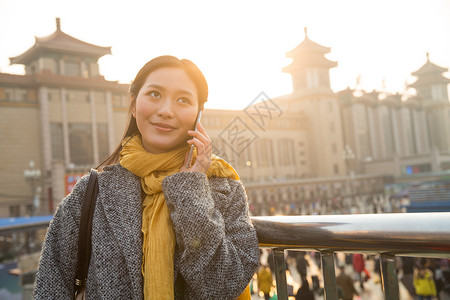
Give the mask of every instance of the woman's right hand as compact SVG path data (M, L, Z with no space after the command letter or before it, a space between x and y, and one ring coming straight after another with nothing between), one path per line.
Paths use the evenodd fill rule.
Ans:
M197 156L195 162L191 167L187 168L188 160L189 153L186 153L185 160L183 166L180 170L180 172L201 172L206 173L210 166L212 161L211 159L212 151L212 142L201 123L197 123L197 127L198 131L190 130L188 131L188 135L193 136L193 139L188 140L187 143L196 147L197 151Z

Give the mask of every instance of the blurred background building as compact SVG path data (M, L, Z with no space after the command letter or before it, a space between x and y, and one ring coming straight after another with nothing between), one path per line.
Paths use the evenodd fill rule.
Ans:
M338 64L324 57L331 50L309 39L305 29L305 38L297 47L286 54L293 62L281 70L292 75L293 93L270 99L262 93L243 111L207 109L202 120L214 142L214 152L228 160L238 171L246 185L252 214L296 214L370 212L393 211L392 204L385 197L386 185L411 174L421 174L427 178L433 173L450 170L450 105L447 89L449 80L443 75L448 69L433 64L428 57L423 67L412 73L417 79L410 87L416 90L416 95L391 95L376 91L369 92L348 89L335 93L330 87L329 70ZM108 156L120 142L126 122L129 102L128 85L106 80L99 72L98 58L111 53L111 49L83 42L63 32L57 18L56 31L45 37L36 37L35 44L23 53L10 59L11 64L25 64L26 75L0 74L0 218L51 214L64 196L69 193L77 179Z

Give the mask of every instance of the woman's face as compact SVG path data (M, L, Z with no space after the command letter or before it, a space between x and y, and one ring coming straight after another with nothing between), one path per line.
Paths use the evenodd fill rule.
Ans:
M144 147L148 152L156 154L170 151L183 146L187 145L186 141L191 138L186 132L194 128L195 121L199 107L197 90L194 83L183 69L171 67L167 67L158 69L149 74L146 80L142 86L137 96L136 102L131 112L136 119L138 129L142 136L142 142Z

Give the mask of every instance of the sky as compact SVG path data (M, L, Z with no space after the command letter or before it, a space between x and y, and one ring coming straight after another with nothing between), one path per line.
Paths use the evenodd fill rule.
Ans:
M208 81L210 92L206 108L227 109L244 109L263 91L270 98L292 93L291 76L281 71L292 61L284 55L302 42L305 36L304 27L308 27L308 38L331 49L327 58L339 64L330 71L331 88L336 92L349 87L354 88L359 77L359 88L368 91L375 89L389 93L406 92L405 84L415 81L411 74L425 63L427 51L432 62L446 68L450 68L450 0L395 0L307 0L249 1L239 0L216 1L212 0L165 1L65 0L0 0L0 72L23 74L23 66L9 66L9 58L23 53L33 45L35 36L40 37L49 35L55 31L55 17L61 18L61 27L64 32L83 41L101 46L112 46L112 54L99 59L100 71L108 80L130 83L142 65L156 56L168 54L192 60L203 72Z

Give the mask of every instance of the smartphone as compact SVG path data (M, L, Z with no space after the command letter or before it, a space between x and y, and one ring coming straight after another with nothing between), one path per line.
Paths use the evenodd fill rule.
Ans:
M194 145L191 145L189 154L188 159L186 164L186 168L187 168L191 167L192 155L193 155ZM202 110L201 109L198 113L195 125L194 131L198 131L197 124L200 122L202 114Z

